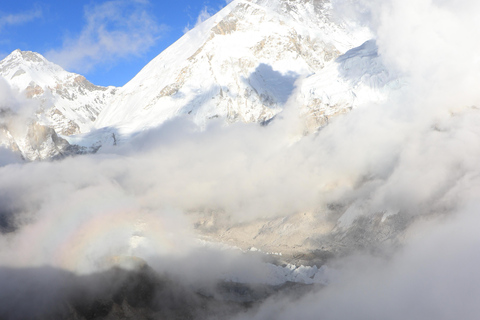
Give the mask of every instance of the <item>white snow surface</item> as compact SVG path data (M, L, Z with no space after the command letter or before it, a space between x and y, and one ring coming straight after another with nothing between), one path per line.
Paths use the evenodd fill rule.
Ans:
M301 89L301 95L306 105L313 104L317 112L322 110L326 116L334 114L342 109L357 107L371 103L376 103L385 101L391 91L399 88L402 84L400 79L395 75L390 74L383 65L378 53L376 44L374 40L369 40L361 45L346 52L319 72L305 79L302 84Z

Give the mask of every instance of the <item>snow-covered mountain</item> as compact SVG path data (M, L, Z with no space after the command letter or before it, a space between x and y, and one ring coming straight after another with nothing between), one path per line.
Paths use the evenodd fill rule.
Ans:
M30 107L28 112L19 110L13 105L2 105L1 121L2 125L1 144L20 152L22 157L30 160L47 159L67 153L76 152L74 148L70 148L69 143L58 135L71 135L90 131L94 122L101 111L115 92L117 88L111 87L107 88L93 85L82 76L74 73L67 72L59 66L46 60L42 55L28 51L16 50L0 62L0 76L5 79L14 95L18 93L20 99L27 98L32 102L22 101Z
M108 102L111 95L115 93L116 88L96 86L86 80L84 76L66 71L59 66L46 60L43 56L34 52L16 50L0 62L0 75L6 79L13 88L20 92L24 92L27 97L35 99L40 102L40 109L37 113L41 122L51 127L58 133L64 135L76 134L89 131L100 112Z
M351 59L364 60L363 67L378 66L373 71L375 77L384 71L378 63L375 44L370 42L345 55L348 50L360 46L369 39L370 34L363 29L335 19L331 15L331 5L329 1L298 1L236 0L212 17L189 32L153 60L135 77L116 94L110 105L101 112L95 124L96 128L115 127L117 132L127 135L160 125L166 120L179 116L188 116L201 125L210 118L224 118L229 122L261 122L269 120L281 111L295 91L296 85L300 86L300 95L297 100L304 114L313 115L313 122L317 127L325 122L326 117L349 109L357 103L358 92L366 88L372 89L370 81L361 74L363 70L349 71ZM383 87L388 77L380 76L374 82ZM301 85L297 80L305 78ZM358 78L352 80L351 74Z
M215 15L190 31L150 62L141 72L122 88L94 86L81 75L67 72L37 53L17 50L0 62L0 75L17 91L38 102L39 106L32 120L35 124L49 128L66 139L65 143L94 149L103 144L114 144L119 139L127 139L134 133L159 126L166 121L179 116L188 117L201 126L211 118L221 118L228 122L266 122L282 111L289 101L305 118L305 131L311 132L328 123L328 119L365 103L384 99L392 89L399 85L399 80L389 74L379 59L375 42L367 30L333 16L331 2L322 0L297 1L235 0ZM22 151L25 158L38 159L63 153L55 150L33 152L25 131L20 136L9 130L3 144Z

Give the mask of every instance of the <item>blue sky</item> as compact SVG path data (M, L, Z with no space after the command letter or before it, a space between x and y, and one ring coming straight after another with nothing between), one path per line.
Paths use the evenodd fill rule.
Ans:
M105 86L109 85L122 86L132 78L151 60L184 34L186 28L192 28L199 21L203 20L226 5L228 0L176 0L170 1L134 0L85 1L69 0L65 1L51 0L32 1L28 0L3 0L0 5L0 60L16 49L39 52L51 61L57 63L67 70L85 75L92 83Z

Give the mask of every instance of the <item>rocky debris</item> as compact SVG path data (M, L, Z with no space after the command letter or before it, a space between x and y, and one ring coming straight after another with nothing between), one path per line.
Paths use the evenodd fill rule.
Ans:
M200 237L208 242L219 242L229 246L239 248L245 252L252 251L269 255L273 264L287 264L311 266L322 266L333 258L347 255L353 252L361 252L367 250L369 254L375 254L391 247L400 245L407 228L411 225L414 218L405 214L380 212L360 215L346 225L342 219L349 207L348 205L332 205L315 211L296 213L290 215L267 219L260 219L240 223L228 220L228 213L221 210L202 210L198 212L190 212L190 217Z

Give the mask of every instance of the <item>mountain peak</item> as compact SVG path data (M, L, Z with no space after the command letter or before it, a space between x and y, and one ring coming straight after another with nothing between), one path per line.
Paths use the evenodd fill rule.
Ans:
M79 74L68 72L56 64L49 61L39 53L17 49L0 62L0 74L10 85L12 89L23 94L27 98L35 99L39 108L36 114L31 116L37 123L53 128L56 133L64 135L76 134L89 131L97 116L115 91L113 87L106 88L94 85ZM24 158L33 158L24 152Z
M54 85L55 81L58 77L64 77L69 73L59 66L49 61L40 54L35 52L16 49L12 53L2 60L0 62L0 75L9 80L14 80L11 84L15 85L22 90L32 81L33 81L41 85Z
M30 62L43 63L49 62L40 54L35 52L29 51L23 51L19 49L15 49L10 55L5 58L5 60L13 60L11 59L19 60L19 59Z

